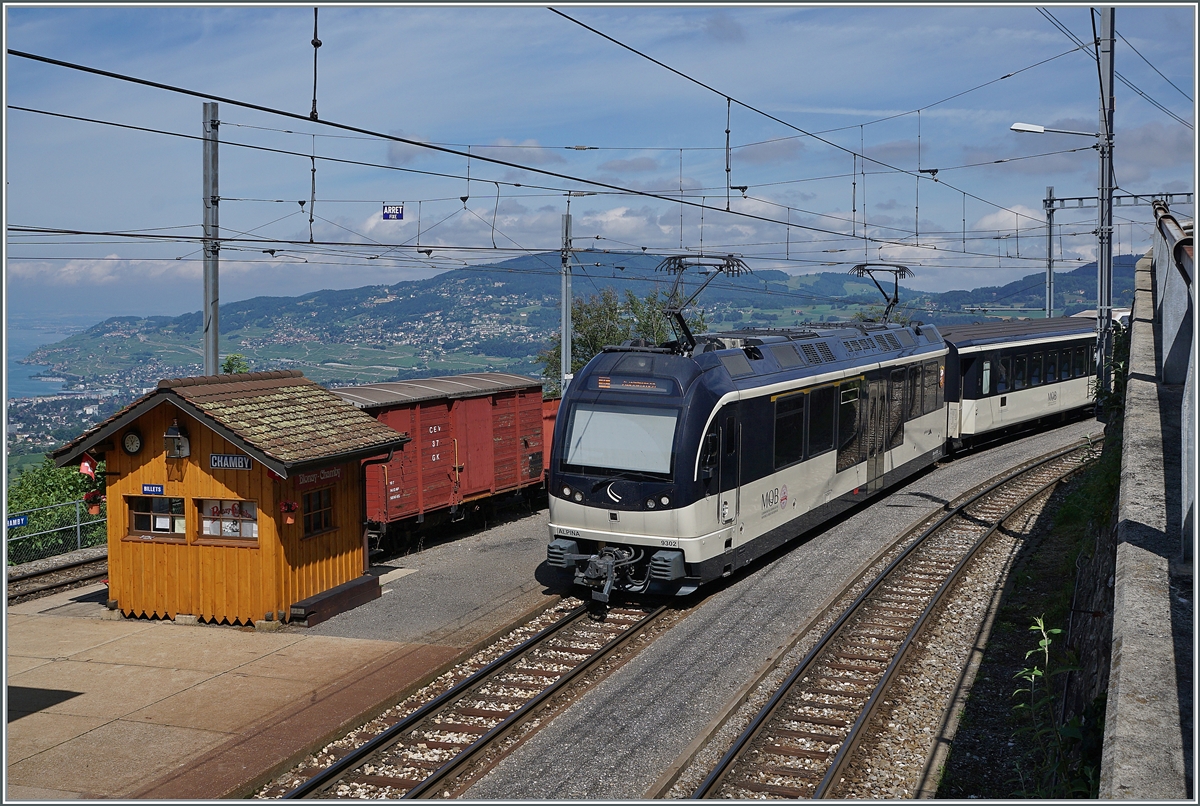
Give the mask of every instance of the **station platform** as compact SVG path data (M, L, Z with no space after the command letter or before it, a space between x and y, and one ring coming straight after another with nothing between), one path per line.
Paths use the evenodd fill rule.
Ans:
M105 607L106 586L94 585L10 606L6 613L7 736L5 801L85 799L209 799L247 796L277 773L381 711L536 612L558 601L559 590L536 579L546 549L546 510L374 567L386 595L314 627L286 626L276 631L123 617Z

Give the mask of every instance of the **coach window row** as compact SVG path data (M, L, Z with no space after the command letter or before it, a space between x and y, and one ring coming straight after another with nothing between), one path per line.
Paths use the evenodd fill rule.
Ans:
M1052 350L1035 349L1018 353L1003 352L982 358L976 384L977 396L984 397L994 394L1003 394L1040 385L1093 375L1095 371L1093 350L1088 344Z
M774 468L779 469L820 455L837 447L837 473L865 459L860 424L860 404L865 397L864 380L856 379L773 397L775 409L774 438ZM903 443L903 423L940 409L944 401L941 361L931 361L892 369L888 375L888 411L889 448Z

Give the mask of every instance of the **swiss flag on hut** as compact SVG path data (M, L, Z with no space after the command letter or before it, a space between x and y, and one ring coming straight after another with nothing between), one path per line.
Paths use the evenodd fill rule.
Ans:
M87 453L84 453L79 469L80 474L86 474L94 480L95 478L96 460Z

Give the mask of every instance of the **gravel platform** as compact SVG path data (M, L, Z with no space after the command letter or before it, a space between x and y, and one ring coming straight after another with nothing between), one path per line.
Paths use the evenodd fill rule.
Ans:
M1000 471L1103 430L1101 424L1087 419L957 459L920 476L872 505L802 539L738 574L723 586L718 583L690 616L535 735L466 793L468 799L524 799L569 798L639 799L770 655L872 556L916 520Z
M556 569L542 568L548 542L548 509L508 520L405 556L386 560L371 570L381 576L382 597L309 628L288 626L287 630L305 630L306 634L467 647L493 632L502 624L521 615L543 599L548 605L557 594L569 590L570 580ZM459 595L447 596L447 591L460 591Z

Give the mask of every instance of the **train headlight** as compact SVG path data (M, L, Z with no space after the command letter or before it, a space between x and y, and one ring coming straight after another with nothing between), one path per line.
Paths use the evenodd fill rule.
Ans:
M562 489L562 494L564 498L570 498L572 491L569 486L564 486Z
M670 502L670 498L666 495L662 495L659 500L664 507L669 506Z
M572 496L572 499L576 502L582 502L583 498L583 494L579 491L575 491Z
M646 501L646 508L651 510L655 508L656 504L655 499L651 498Z

